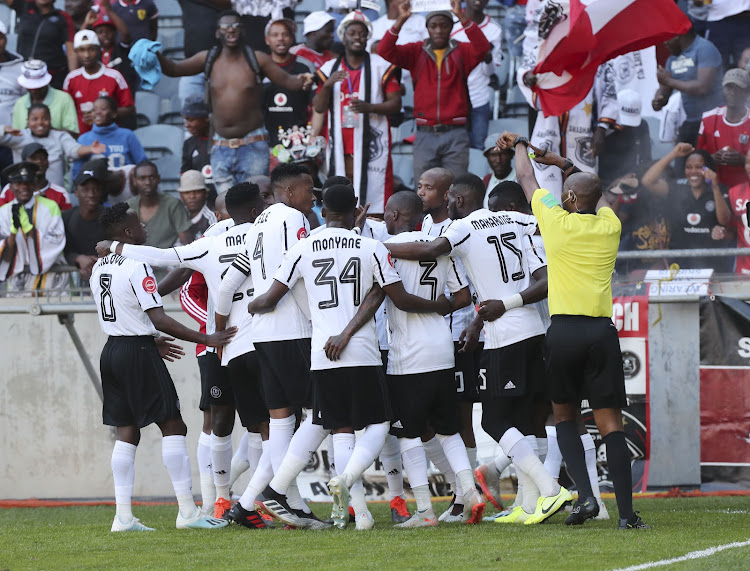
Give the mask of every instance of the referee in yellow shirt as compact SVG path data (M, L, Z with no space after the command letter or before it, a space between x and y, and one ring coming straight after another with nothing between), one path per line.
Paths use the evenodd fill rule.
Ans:
M608 466L615 490L619 514L619 529L649 528L633 510L630 453L626 443L621 410L627 404L621 354L617 331L612 322L612 300L611 281L621 234L621 223L602 195L601 181L595 174L579 172L570 160L531 146L526 138L505 131L497 142L499 149L515 149L517 179L530 203L543 239L548 263L548 294L551 323L546 336L546 368L560 449L579 491L579 499L565 523L580 524L598 514L599 506L593 494L585 464L585 457L577 426L581 400L585 397L593 410L594 418L607 450ZM539 188L529 156L531 148L538 163L560 167L567 176L562 190L562 203L548 191Z

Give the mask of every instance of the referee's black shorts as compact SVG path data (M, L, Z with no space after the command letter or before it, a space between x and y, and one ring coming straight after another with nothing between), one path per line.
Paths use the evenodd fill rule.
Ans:
M310 362L311 338L254 343L261 374L261 383L264 397L269 410L288 408L296 409L303 408L311 408Z
M113 426L137 426L141 428L151 424L181 418L179 401L174 384L152 336L110 336L102 351L100 361L103 395L103 424Z
M579 405L582 399L588 399L590 406L594 409L607 408L623 408L627 405L621 352L617 331L610 318L568 315L553 315L546 337L546 367L551 399L553 403Z
M391 434L399 438L417 438L423 435L429 425L437 434L450 435L457 433L460 428L455 387L454 369L445 369L415 374L387 375L387 383L395 422L391 425Z
M367 426L393 420L386 380L382 367L378 366L346 367L312 371L313 423L330 430L351 427L359 431Z

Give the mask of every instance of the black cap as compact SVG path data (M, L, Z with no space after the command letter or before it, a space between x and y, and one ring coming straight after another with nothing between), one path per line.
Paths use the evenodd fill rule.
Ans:
M181 115L184 117L207 118L209 115L209 109L202 95L191 95L186 98L181 111Z
M108 178L107 163L106 159L93 159L83 164L74 182L76 187L85 183L90 180L95 180L102 184L104 184Z
M38 165L27 161L23 161L18 163L11 165L4 169L2 174L11 182L35 182L39 169Z
M30 157L39 151L44 151L47 155L49 154L47 150L43 145L39 143L34 142L26 145L22 148L21 157L24 162Z

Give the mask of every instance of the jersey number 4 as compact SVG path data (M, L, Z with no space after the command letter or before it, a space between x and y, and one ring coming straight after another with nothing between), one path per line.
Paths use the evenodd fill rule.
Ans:
M266 271L263 258L263 233L259 232L257 239L256 244L253 251L252 260L260 260L261 268L262 279L265 280L266 278Z
M353 257L348 260L338 278L328 274L335 264L335 260L331 258L320 259L312 261L312 267L321 268L313 283L320 286L328 286L330 289L330 299L318 303L319 309L325 309L337 307L339 303L338 285L350 283L353 284L353 302L354 306L359 306L360 302L361 268L361 261L359 257Z
M99 280L99 284L102 289L100 299L101 313L103 321L110 322L116 321L116 315L111 287L112 283L112 274L101 274Z
M500 239L496 236L487 236L487 242L493 245L496 251L500 265L502 278L505 283L509 282L508 269L501 244L514 255L518 258L520 270L509 277L514 281L518 281L524 279L525 275L523 268L523 257L522 253L511 241L517 238L515 232L507 232L500 235Z

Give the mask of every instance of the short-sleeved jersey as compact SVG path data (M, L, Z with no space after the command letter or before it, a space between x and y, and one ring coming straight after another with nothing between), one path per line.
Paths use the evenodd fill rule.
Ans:
M82 103L93 103L100 95L106 95L114 99L119 107L129 107L134 105L134 98L126 81L120 72L102 65L96 73L88 74L83 67L69 72L64 81L63 88L73 99L78 117L79 134L89 132L92 127L84 122L81 107Z
M274 278L290 288L302 278L307 294L312 322L311 371L345 367L377 366L382 364L374 319L370 321L354 334L338 361L330 361L325 355L324 346L329 337L340 334L355 315L363 299L376 282L382 287L398 282L400 278L386 249L381 243L342 228L328 228L300 242L290 249Z
M443 235L451 244L453 255L460 259L471 282L475 288L479 301L498 300L519 293L530 286L532 273L546 264L533 249L525 236L533 235L536 230L536 221L533 216L514 212L492 212L486 209L478 209L459 221L455 219ZM545 333L537 310L529 305L508 310L501 318L491 322L485 322L485 349L500 348Z
M140 262L114 254L110 254L97 261L93 268L90 285L97 308L100 325L105 334L112 336L133 336L156 335L156 329L145 312L150 309L163 306L152 268L146 263Z
M241 260L248 263L253 280L255 295L261 295L269 289L285 254L299 241L307 237L310 231L308 220L301 212L282 203L276 203L263 211L257 218L252 228L248 231L246 241L246 258ZM311 335L310 324L306 309L307 301L304 294L304 287L299 286L283 297L273 312L255 316L253 331L253 339L257 342L281 341L305 338Z
M580 315L596 317L612 317L612 297L611 282L620 240L621 223L611 208L600 208L596 214L574 214L567 212L550 192L544 189L537 189L533 196L531 206L537 220L545 246L548 262L548 295L550 315Z
M726 116L727 107L716 108L703 114L697 144L697 149L704 149L712 154L727 146L734 149L744 156L750 151L750 110L746 111L745 115L738 123L731 123L727 121ZM719 182L729 187L744 184L747 180L747 175L743 165L717 165L716 171Z
M472 323L476 316L476 309L473 303L468 306L457 310L450 314L444 317L451 329L453 341L458 342L463 331ZM442 236L453 220L448 218L443 221L438 223L434 222L430 214L428 214L423 218L422 231L434 237ZM476 297L476 293L471 283L469 283L473 301ZM461 260L459 258L456 262L460 270L465 273ZM480 334L479 341L483 343L485 341L483 329Z
M386 297L388 323L391 334L391 346L388 358L387 372L391 375L416 374L453 368L455 364L452 338L449 327L444 318L436 313L422 313L406 312L397 308L390 299ZM446 291L452 295L468 285L465 275L452 257L442 256L436 259L416 261L393 258L393 262L407 292L422 298L434 300ZM405 232L388 239L387 244L418 242L432 242L435 238L423 232Z

